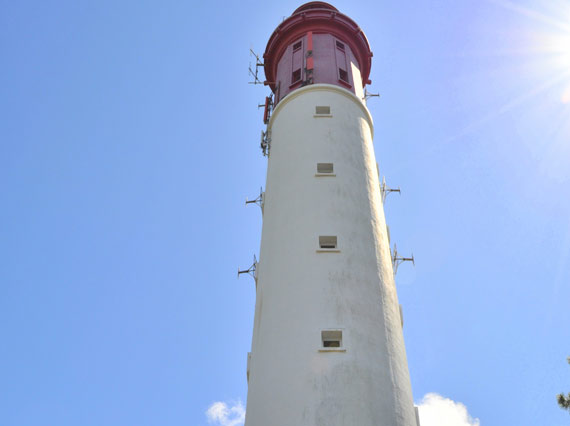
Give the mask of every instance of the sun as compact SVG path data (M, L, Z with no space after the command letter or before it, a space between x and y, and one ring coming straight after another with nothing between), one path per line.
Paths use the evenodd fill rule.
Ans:
M543 86L541 90L548 90L555 86L560 88L560 99L563 104L570 104L570 3L562 1L552 0L545 2L537 2L536 6L542 6L543 10L533 9L525 7L508 0L487 0L524 17L534 24L528 36L527 54L534 56L540 63L539 68L545 79L551 82Z
M552 55L553 65L561 70L566 70L570 72L570 28L568 32L558 31L554 31L550 33L540 35L537 41L543 52Z
M485 50L473 51L474 58L485 57L493 67L488 69L491 75L502 75L501 84L494 93L488 97L490 107L478 117L469 121L453 135L444 140L444 144L450 143L508 114L512 117L522 117L519 122L520 126L528 130L525 134L530 135L541 129L542 140L529 148L536 149L536 155L541 157L541 162L550 175L566 178L570 169L570 69L570 2L566 0L535 0L530 7L526 7L509 0L484 0L496 7L505 9L507 13L491 8L487 9L490 17L500 16L508 18L504 26L495 27L484 24L483 28L493 36L497 43ZM495 20L489 19L493 26ZM530 136L526 140L535 140Z

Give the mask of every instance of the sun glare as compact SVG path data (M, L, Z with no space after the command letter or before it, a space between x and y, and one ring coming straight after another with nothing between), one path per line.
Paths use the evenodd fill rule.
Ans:
M547 128L549 132L548 145L539 145L544 154L542 160L549 174L565 176L569 167L566 159L570 159L570 146L567 142L570 138L570 2L566 0L546 0L533 2L532 8L524 6L519 2L507 0L486 0L487 2L504 9L513 14L507 25L497 30L497 43L494 50L486 52L490 55L500 55L503 60L512 55L512 67L508 70L513 81L505 80L506 86L510 83L518 89L513 97L502 96L503 103L489 109L485 115L471 122L450 138L446 139L446 143L462 137L487 123L517 108L528 118L529 126L534 127L548 123Z
M527 45L528 54L538 54L540 58L541 68L544 75L556 75L562 77L552 79L552 84L548 87L544 87L544 91L554 86L561 87L560 98L563 104L570 104L570 4L565 1L551 0L547 2L537 2L536 6L542 6L543 10L526 7L509 0L487 0L528 19L536 24L534 31L528 34L531 45Z
M570 28L567 33L559 32L553 32L542 36L537 40L540 45L540 50L551 55L552 55L553 65L561 71L568 71L570 74Z

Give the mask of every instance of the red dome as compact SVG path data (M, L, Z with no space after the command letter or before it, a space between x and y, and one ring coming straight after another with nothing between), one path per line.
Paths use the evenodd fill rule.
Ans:
M325 2L320 2L316 1L314 2L310 2L303 5L297 8L293 13L293 15L297 14L297 13L311 9L325 9L332 10L338 12L338 9L337 9L333 6Z

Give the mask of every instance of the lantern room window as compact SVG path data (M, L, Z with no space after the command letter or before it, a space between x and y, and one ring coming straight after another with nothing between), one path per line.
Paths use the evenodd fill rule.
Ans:
M345 44L338 40L335 40L335 56L337 65L338 73L338 80L346 85L350 85L350 82L348 70L347 51L345 47Z
M302 39L292 44L291 63L291 85L296 84L302 80L303 55L303 41Z
M293 84L301 80L301 69L296 69L298 70L293 71L292 76L291 83Z

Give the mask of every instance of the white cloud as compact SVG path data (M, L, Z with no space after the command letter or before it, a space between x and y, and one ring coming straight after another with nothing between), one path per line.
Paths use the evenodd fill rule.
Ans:
M465 405L435 393L427 393L418 405L420 421L420 426L480 426L480 421L476 417L475 419L470 416ZM230 405L224 402L218 401L210 405L206 412L206 416L209 423L221 426L240 426L244 424L245 420L245 409L240 400Z
M209 406L206 412L206 416L209 423L222 426L234 426L243 425L245 420L245 410L240 400L230 406L224 402L215 402Z
M428 393L423 397L422 401L418 404L420 421L420 426L480 426L480 421L476 417L475 419L470 416L465 405L435 393Z

